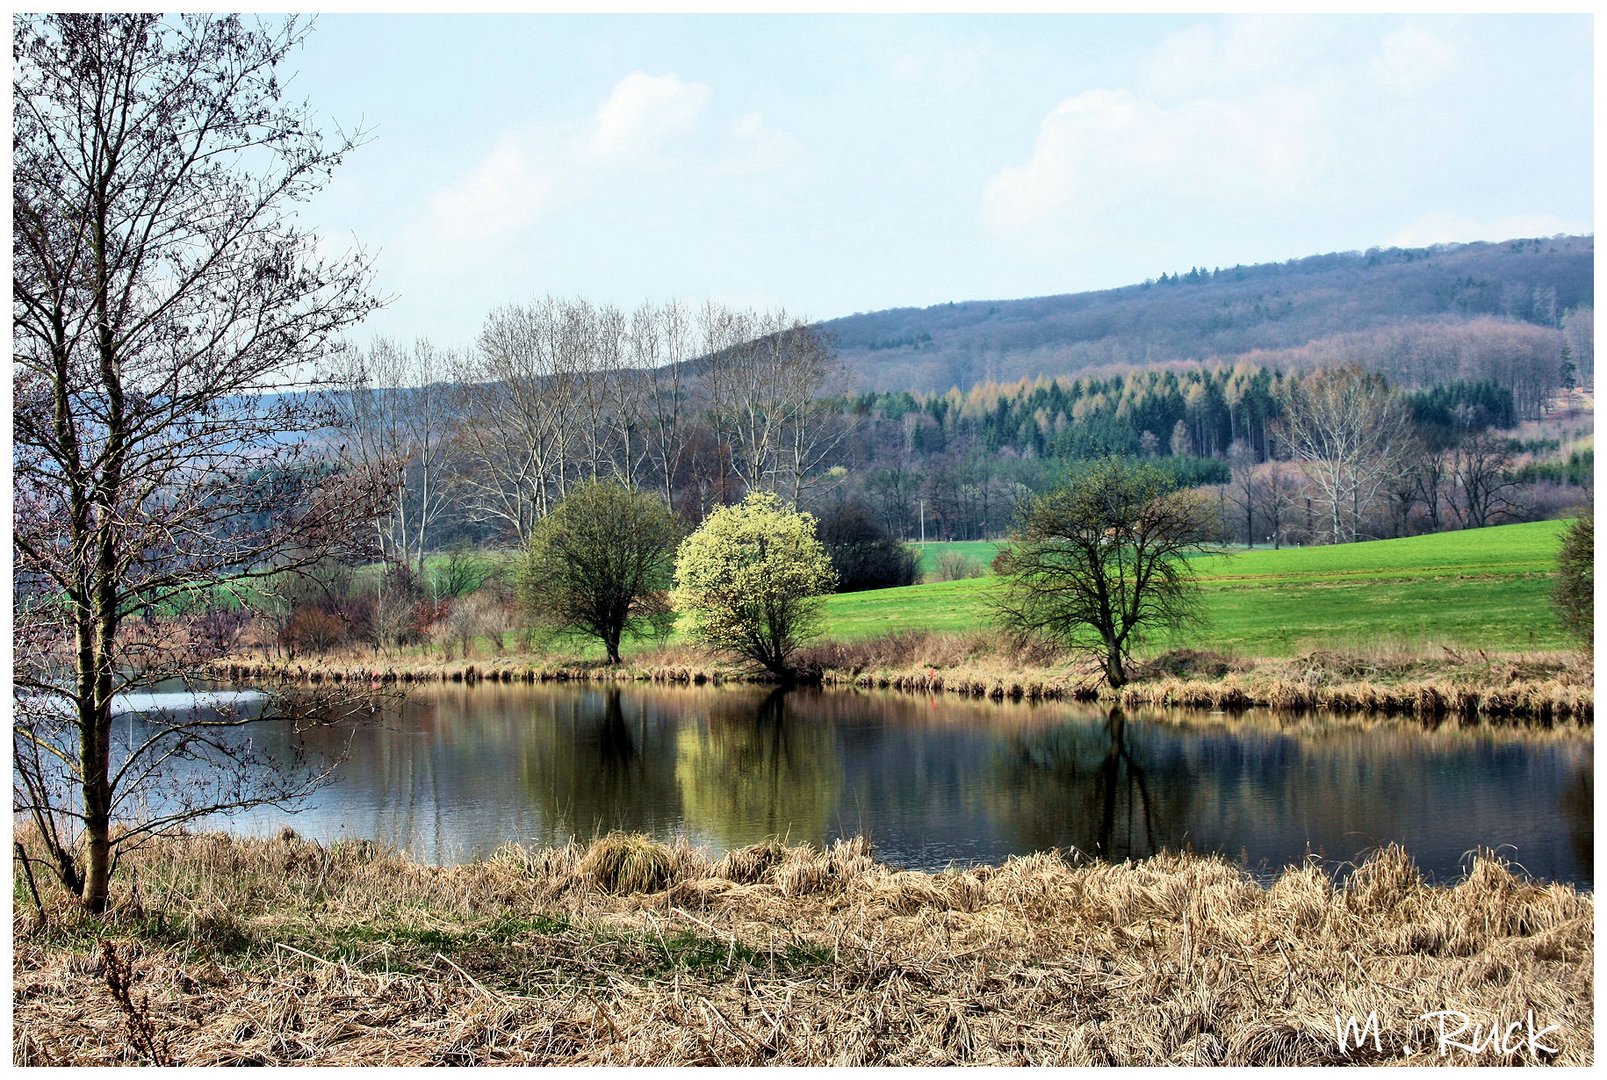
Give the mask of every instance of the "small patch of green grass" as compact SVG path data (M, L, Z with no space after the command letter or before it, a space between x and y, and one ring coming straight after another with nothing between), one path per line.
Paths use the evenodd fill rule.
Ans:
M737 941L726 941L683 930L664 936L654 935L647 940L650 946L663 957L646 971L647 978L663 977L678 969L703 974L734 975L744 968L760 967L777 970L793 970L830 963L833 955L827 948L794 943L781 950L761 950Z
M938 568L938 561L944 554L956 553L974 562L984 574L989 573L991 565L1000 545L998 541L928 541L924 543L912 542L907 545L920 554L918 569L924 580L933 581Z

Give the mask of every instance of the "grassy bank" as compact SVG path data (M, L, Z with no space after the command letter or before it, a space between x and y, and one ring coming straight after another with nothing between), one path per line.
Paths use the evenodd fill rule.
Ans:
M1075 655L1017 650L994 634L903 631L872 638L815 643L797 656L808 677L831 686L953 694L969 698L1096 701L1123 706L1182 706L1215 709L1266 707L1294 710L1415 716L1429 723L1451 718L1466 723L1593 724L1593 663L1588 657L1566 652L1502 653L1382 639L1364 647L1313 649L1292 657L1252 658L1195 649L1173 649L1135 664L1132 682L1116 691L1105 685L1099 664ZM447 683L649 682L676 685L755 681L762 673L683 645L628 652L624 664L612 667L592 658L507 655L470 661L367 656L327 656L310 665L271 660L238 660L216 668L230 682Z
M934 874L896 871L873 861L861 840L823 850L758 846L714 860L695 850L612 836L587 848L507 849L484 863L428 867L354 841L324 848L293 837L249 841L212 835L158 842L130 856L118 880L113 914L87 917L47 890L42 920L18 878L14 930L14 1063L27 1065L180 1064L1152 1064L1523 1063L1530 1054L1436 1052L1434 1011L1456 1009L1487 1030L1534 1015L1557 1065L1591 1062L1593 898L1566 887L1531 884L1482 856L1455 887L1427 885L1399 849L1385 849L1339 885L1317 868L1290 869L1266 888L1221 859L1169 854L1128 865L1079 864L1051 853ZM1334 1018L1377 1011L1381 1046L1339 1051Z
M1019 700L1094 700L1126 707L1173 706L1232 710L1259 706L1289 710L1408 715L1435 722L1449 718L1476 723L1593 724L1593 663L1571 653L1487 653L1380 640L1365 648L1314 649L1292 657L1250 658L1193 649L1172 649L1134 665L1133 680L1116 691L1105 685L1097 662L1054 654L1023 654L988 634L935 635L907 632L876 639L821 645L808 653L830 685Z
M1475 721L1591 722L1593 714L1593 663L1568 646L1549 601L1560 523L1541 523L1322 548L1253 551L1198 560L1207 625L1187 641L1161 639L1137 659L1134 682L1116 693L1103 686L1098 666L1064 653L1016 650L989 628L987 609L998 579L976 579L834 596L826 600L823 639L803 652L802 663L829 684L1004 698L1105 700L1126 705L1189 705L1216 709L1258 706L1350 712L1373 711ZM596 648L559 652L495 652L482 642L472 659L446 659L421 647L389 655L338 653L288 663L265 654L222 666L221 673L231 680L569 681L610 680L699 683L752 679L754 671L672 640L668 644L627 646L623 667L605 667Z

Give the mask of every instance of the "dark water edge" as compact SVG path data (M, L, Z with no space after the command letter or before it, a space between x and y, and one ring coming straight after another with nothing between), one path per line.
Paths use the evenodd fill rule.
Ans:
M1263 876L1314 855L1338 871L1389 841L1403 845L1431 881L1460 879L1474 850L1493 849L1534 877L1593 890L1593 735L1590 731L1429 730L1410 720L1360 722L1253 710L1233 715L1154 709L1118 711L1070 703L1004 704L880 692L603 685L433 687L415 690L382 720L340 735L320 732L310 748L329 755L349 750L335 781L295 815L265 808L206 824L242 833L267 835L287 825L316 840L375 839L437 864L481 858L505 843L558 844L619 829L722 851L773 836L817 845L865 834L880 862L915 869L1001 862L1012 854L1067 848L1117 860L1184 848L1217 853Z

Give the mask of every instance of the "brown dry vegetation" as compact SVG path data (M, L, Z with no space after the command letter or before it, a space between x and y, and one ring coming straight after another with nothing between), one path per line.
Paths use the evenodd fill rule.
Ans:
M1290 869L1266 888L1221 859L1169 854L1126 865L1086 864L1048 853L938 874L897 871L873 862L863 841L839 842L828 850L764 844L712 859L690 848L613 835L584 848L506 849L480 864L430 867L356 841L321 847L288 833L270 841L203 835L150 844L125 862L112 914L93 919L47 891L43 920L19 883L14 928L14 1063L27 1065L162 1062L190 1064L795 1064L1524 1063L1529 1054L1435 1052L1433 1010L1460 1009L1487 1029L1535 1016L1558 1065L1592 1062L1592 895L1528 882L1483 856L1455 887L1427 886L1400 849L1384 849L1340 885L1317 867ZM1339 1052L1334 1017L1377 1011L1382 1047Z
M1135 664L1133 680L1117 692L1104 685L1099 665L1043 648L1017 648L995 634L901 631L875 638L817 643L798 654L803 671L827 685L1015 700L1083 700L1122 705L1238 709L1257 707L1350 714L1378 713L1474 723L1593 724L1593 659L1566 652L1500 653L1400 642L1314 647L1290 658L1248 658L1209 651L1174 649ZM763 680L763 673L731 664L690 646L669 646L638 653L617 667L576 659L506 656L481 664L430 660L396 662L356 657L295 664L272 661L236 661L217 666L218 675L236 682L272 681L479 682L630 681L696 685Z
M1360 647L1314 648L1292 658L1247 658L1206 651L1175 649L1135 664L1133 680L1115 692L1103 684L1098 664L1016 649L994 636L975 634L923 634L906 632L863 641L820 645L809 655L829 684L929 692L939 691L997 699L1100 700L1124 706L1173 706L1236 709L1258 707L1351 714L1370 713L1493 723L1593 723L1593 661L1574 653L1494 654L1389 642Z

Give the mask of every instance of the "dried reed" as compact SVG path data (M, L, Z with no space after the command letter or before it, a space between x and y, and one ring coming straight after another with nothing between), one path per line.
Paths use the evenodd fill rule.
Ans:
M75 912L58 890L42 888L49 921L20 904L14 917L14 1063L29 1065L138 1064L159 1045L181 1064L1139 1064L1528 1063L1529 1050L1438 1053L1434 1011L1456 1009L1487 1030L1534 1016L1552 1064L1592 1062L1592 894L1526 881L1498 859L1480 854L1460 884L1427 884L1399 848L1382 850L1341 882L1315 866L1289 868L1267 888L1223 860L1183 854L1112 866L1049 853L929 875L876 864L862 839L818 849L769 843L714 859L688 847L619 836L553 849L506 848L479 864L433 868L363 842L320 846L287 834L269 841L200 835L161 841L129 855L139 899L121 876L114 912L97 919ZM1377 1013L1380 1038L1340 1048L1334 1019ZM118 995L109 989L102 939L116 939Z

